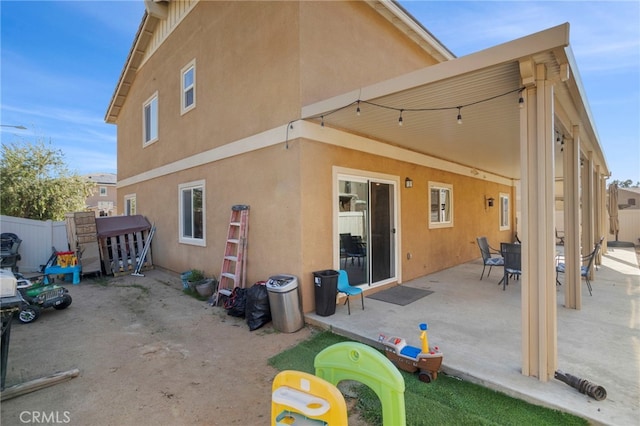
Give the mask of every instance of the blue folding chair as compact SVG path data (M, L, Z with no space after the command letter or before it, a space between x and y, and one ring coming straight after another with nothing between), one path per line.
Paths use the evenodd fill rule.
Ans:
M364 297L362 289L356 287L350 286L347 273L345 270L339 270L338 283L337 287L338 293L342 293L346 295L346 299L345 303L348 307L348 312L350 316L350 296L360 294L362 303L362 308L364 311Z

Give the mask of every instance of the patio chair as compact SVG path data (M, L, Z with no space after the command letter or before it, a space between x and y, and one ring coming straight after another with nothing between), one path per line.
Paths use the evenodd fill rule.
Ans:
M599 251L602 244L597 243L593 251L589 254L581 257L581 263L586 263L586 265L581 265L580 269L580 273L581 277L585 278L590 295L592 296L592 288L589 277L590 270ZM559 273L565 273L566 267L565 263L559 263L556 267L556 280L557 284L560 284L559 277Z
M10 268L12 272L18 272L17 262L21 259L19 252L19 248L22 241L15 233L2 233L0 236L0 268Z
M491 270L493 266L504 266L504 261L503 257L493 257L492 254L499 254L500 252L490 247L486 238L487 237L477 237L477 243L481 252L482 257L483 261L483 269L480 280L482 280L485 270L486 266L489 266L489 270L487 274L487 278L490 274Z
M522 273L521 268L521 250L522 246L521 244L501 243L501 252L504 258L504 273L502 281L504 291L509 281L509 277L516 277L517 280Z
M358 265L364 267L364 262L361 260L366 257L366 249L364 244L360 236L354 236L349 233L340 234L341 252L341 258L345 259L344 266L346 269L347 261L350 257L352 264L354 264L354 259L358 259Z
M350 285L348 278L347 272L344 270L339 270L338 282L337 287L338 293L342 293L346 295L346 299L345 303L348 307L348 313L350 316L350 296L356 295L360 294L361 298L362 306L363 311L364 309L364 297L362 289Z

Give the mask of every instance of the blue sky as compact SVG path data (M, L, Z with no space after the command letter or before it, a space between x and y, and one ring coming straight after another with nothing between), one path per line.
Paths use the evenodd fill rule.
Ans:
M1 25L1 96L0 123L4 125L23 125L28 130L0 127L1 143L43 140L62 150L70 169L79 173L116 172L116 126L104 123L104 115L143 14L143 1L2 1L0 5ZM539 1L535 2L461 1L401 1L402 5L434 35L457 56L462 56L566 22L571 24L571 45L613 179L640 181L640 2L634 1Z

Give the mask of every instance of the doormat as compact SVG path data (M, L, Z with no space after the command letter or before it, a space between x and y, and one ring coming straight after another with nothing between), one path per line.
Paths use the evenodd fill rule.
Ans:
M368 298L404 306L429 295L434 291L400 285L366 296Z

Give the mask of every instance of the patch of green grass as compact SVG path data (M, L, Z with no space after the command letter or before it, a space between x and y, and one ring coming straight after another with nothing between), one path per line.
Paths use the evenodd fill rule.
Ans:
M419 381L417 375L401 371L405 382L405 398L406 424L414 426L431 425L513 425L533 424L538 425L589 425L586 420L570 414L534 405L478 385L441 374L436 380L428 384ZM316 355L325 348L336 343L351 340L329 332L320 332L315 334L308 340L271 358L268 363L279 370L295 370L315 374L313 363ZM356 406L362 418L371 425L382 425L382 410L380 402L375 392L365 385L359 384L351 389L356 393L358 401Z
M200 295L197 291L193 290L190 288L186 288L182 290L184 294L195 298L196 299L200 301L208 301L209 297L204 297Z

